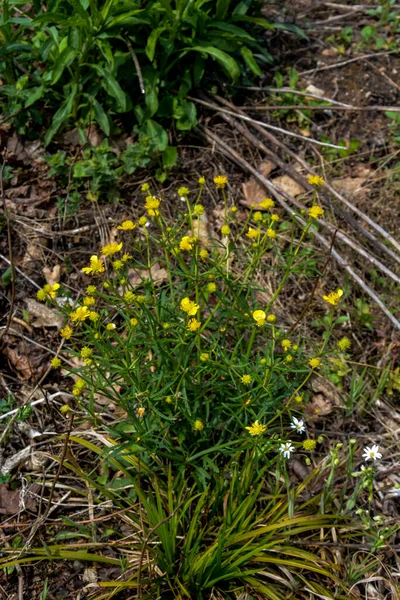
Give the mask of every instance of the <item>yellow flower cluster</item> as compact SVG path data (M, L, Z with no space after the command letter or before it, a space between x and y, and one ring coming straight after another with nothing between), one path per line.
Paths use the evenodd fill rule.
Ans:
M180 250L185 251L191 251L193 248L194 243L198 240L195 236L189 236L185 236L184 235L180 241L179 246Z
M101 248L101 252L102 256L110 256L118 252L122 249L122 242L120 243L115 242L110 244L109 244Z
M273 208L275 205L274 201L270 198L266 198L258 204L259 208L266 210L270 209L268 208Z
M250 426L245 427L249 432L251 436L257 436L265 432L268 426L260 424L258 420L257 420Z
M133 230L138 226L133 221L129 220L124 220L117 228L117 229L125 231L129 231Z
M221 175L217 175L219 176L214 177L213 181L217 189L224 189L228 181L226 177Z
M38 290L37 295L38 300L43 301L44 301L48 298L54 299L57 295L57 293L60 287L60 284L56 283L52 285L46 284L42 289Z
M324 212L323 208L318 205L314 205L308 210L308 214L310 218L314 219L318 219L320 217L324 214Z
M159 215L160 213L159 211L160 201L159 199L153 196L147 196L146 198L145 207L149 216L154 217Z
M324 180L322 177L314 175L309 175L307 180L309 184L314 186L316 187L320 186L324 184Z
M345 351L351 348L351 342L349 338L345 337L343 337L338 341L337 345L340 350Z
M255 310L252 315L254 320L256 321L256 325L259 327L263 326L265 324L266 320L266 313L262 310Z
M181 310L185 312L190 316L195 316L200 307L199 306L199 305L194 302L187 297L185 297L181 302L180 306Z
M90 275L94 275L97 273L101 274L105 270L103 261L95 255L93 255L90 259L90 265L91 266L82 268L82 271L86 274Z

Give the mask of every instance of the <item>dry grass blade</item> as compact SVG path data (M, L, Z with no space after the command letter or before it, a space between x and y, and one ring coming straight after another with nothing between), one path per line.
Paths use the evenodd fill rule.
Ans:
M285 201L286 194L280 190L269 181L218 136L205 127L201 126L199 130L208 141L212 142L218 146L224 154L231 158L236 164L248 172L268 190L285 210L289 214L304 228L305 222ZM338 263L363 290L373 301L388 318L397 329L400 330L400 323L382 301L382 300L349 265L347 260L332 247L331 254ZM323 246L329 250L331 245L330 241L316 231L313 231L313 235Z

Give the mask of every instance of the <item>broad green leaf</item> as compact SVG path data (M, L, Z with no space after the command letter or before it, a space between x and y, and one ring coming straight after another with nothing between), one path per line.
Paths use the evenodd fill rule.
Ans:
M155 148L157 150L161 152L165 150L168 144L168 136L166 131L160 124L153 120L149 119L141 126L140 131L141 134L148 137L151 141Z
M39 86L32 88L26 93L25 108L27 108L33 104L39 99L43 96L44 88L43 86Z
M53 85L59 80L65 68L71 65L74 60L76 56L76 49L67 46L59 55L56 60L54 66L52 73L52 77L51 81Z
M262 76L262 72L254 57L254 56L251 50L245 46L242 46L240 50L241 53L247 65L254 75L258 76Z
M215 29L233 34L236 38L245 39L252 41L255 39L248 34L245 30L237 26L230 23L218 22L213 22L210 26L210 30Z
M110 134L110 121L108 116L99 102L95 99L93 99L93 106L95 113L96 119L101 128L108 137Z
M153 61L155 53L157 41L160 35L164 32L166 28L164 27L160 27L153 30L148 38L146 47L145 52L151 63Z
M217 0L216 13L216 19L219 20L224 20L226 17L231 0Z
M101 83L103 87L107 92L111 96L117 101L118 105L118 112L126 112L126 96L120 85L113 75L108 71L99 65L93 63L92 67L102 76Z
M75 83L72 87L71 91L65 100L57 111L53 117L52 123L46 133L44 140L44 145L47 146L50 142L59 129L63 123L67 121L72 111L73 104L77 91L77 86Z
M266 20L262 18L256 17L252 17L245 15L233 15L233 20L235 21L251 23L270 30L274 30L274 26Z
M204 46L199 45L189 48L185 48L184 51L194 51L207 54L216 60L222 67L227 74L231 77L232 81L236 81L240 75L240 70L238 65L236 61L228 54L223 51L218 49L213 46Z
M163 164L164 168L171 168L176 165L178 155L177 148L172 146L169 146L163 151L162 156Z

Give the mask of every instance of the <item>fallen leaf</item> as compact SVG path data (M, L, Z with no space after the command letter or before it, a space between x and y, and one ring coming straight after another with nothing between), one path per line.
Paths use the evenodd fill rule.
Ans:
M157 262L152 265L150 270L140 270L128 269L128 278L130 282L134 286L138 286L143 284L147 280L151 277L155 285L159 285L163 283L168 280L168 273L166 269L160 266L161 265Z
M270 182L283 191L290 195L294 197L303 193L306 191L303 187L290 177L286 174L275 178Z
M321 96L325 96L325 91L322 89L317 87L312 84L310 84L306 87L305 91L315 95Z
M318 379L312 380L312 388L314 393L309 403L305 405L305 415L309 417L312 421L316 421L325 416L331 414L334 408L342 405L340 397L334 385L324 380Z
M198 236L201 245L205 247L209 247L212 240L219 239L219 237L212 227L205 213L198 219L193 219L193 230L196 236Z
M254 205L258 205L267 195L265 188L258 183L253 177L243 184L242 188L244 199L240 200L240 203L250 208ZM264 177L268 177L269 175L275 167L275 164L270 161L265 161L258 166L258 170Z
M36 320L31 322L32 326L37 328L44 327L57 327L57 329L61 329L64 323L65 317L58 312L54 309L47 307L45 304L41 304L35 300L30 298L26 298L25 302L27 306L27 310L32 318L35 316Z
M51 269L48 267L44 267L43 270L42 270L46 280L46 283L52 286L56 283L59 283L60 279L61 271L61 266L62 265L58 264Z
M26 354L25 347L17 342L15 346L15 341L8 336L6 336L2 339L7 343L3 348L3 353L9 360L13 366L19 373L21 379L26 380L30 380L33 376L34 372L34 368L32 363Z
M365 198L366 194L370 189L367 187L363 187L363 185L367 179L367 177L346 177L344 178L336 178L332 180L332 186L339 192L345 195L350 196L357 196L360 198Z

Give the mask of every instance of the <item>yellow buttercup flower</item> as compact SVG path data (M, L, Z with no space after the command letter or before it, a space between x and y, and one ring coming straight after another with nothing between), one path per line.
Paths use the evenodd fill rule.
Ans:
M261 327L262 326L265 324L266 318L266 314L264 311L260 310L255 310L252 315L254 320L256 321L257 326Z
M147 183L143 183L141 187L141 191L146 192L148 192L150 189L150 185Z
M253 218L255 222L259 222L262 221L263 217L262 213L260 211L256 211L253 215Z
M340 350L345 351L351 348L351 342L349 338L345 337L343 337L338 341L337 345Z
M96 286L90 285L86 288L86 291L87 295L92 296L97 292Z
M44 302L46 300L47 296L47 294L44 289L39 289L36 294L37 299L40 301Z
M94 351L90 348L86 346L85 346L81 349L80 354L80 356L85 359L85 358L89 358L92 356L93 352Z
M266 233L267 237L271 238L272 239L276 238L277 234L276 235L276 231L271 228L268 228Z
M200 431L204 429L204 424L200 419L196 419L193 425L193 430L196 431Z
M101 259L99 259L96 255L92 255L90 259L90 265L91 266L82 268L83 272L89 275L93 275L97 273L103 273L105 269L104 264Z
M198 304L191 300L187 297L186 297L181 301L180 306L180 308L190 316L194 316L200 308Z
M328 295L324 295L323 298L325 301L334 306L337 306L343 294L343 289L339 289L335 292L330 292Z
M146 226L146 225L148 222L146 216L141 216L139 219L139 225L142 226Z
M322 177L314 175L309 175L307 180L310 185L314 185L316 187L320 186L324 184L324 180Z
M185 186L183 186L178 189L178 195L182 197L184 196L188 196L190 192L189 193L189 189Z
M228 181L226 177L221 175L214 177L213 181L217 188L218 189L224 189Z
M321 363L320 359L315 357L309 360L309 366L313 369L319 368L320 367L322 363Z
M110 256L118 252L122 249L122 242L120 243L115 242L110 244L109 244L101 248L101 254L104 256Z
M270 209L268 208L273 208L275 205L274 201L270 198L266 198L258 204L259 207L265 210Z
M196 332L201 326L201 322L194 318L193 318L191 319L190 319L187 325L187 329L192 332Z
M260 234L259 230L257 230L251 227L250 226L246 234L245 235L250 239L257 239L260 235Z
M138 226L133 221L129 220L124 220L117 228L117 229L125 231L129 231L133 230Z
M310 218L317 219L323 215L324 213L324 209L318 205L314 205L308 210L308 214Z
M108 331L112 331L116 329L116 327L115 323L108 323L106 326L106 328Z
M201 186L205 184L206 181L204 177L200 177L198 180L198 182Z
M79 306L69 315L70 319L74 322L75 321L81 322L85 320L89 317L90 312L87 306Z
M211 283L207 284L207 291L210 293L214 293L217 289L217 287L215 283L213 282L209 282Z
M114 271L117 271L123 268L124 266L124 261L122 260L117 260L112 262L112 266Z
M130 324L135 327L136 326L137 326L139 322L137 318L134 317L130 319Z
M313 439L305 439L303 443L303 449L307 451L313 451L315 448L317 444L317 441Z
M85 296L83 299L83 305L86 306L91 306L95 304L96 300L91 296Z
M265 432L268 426L260 424L258 420L257 420L250 426L245 427L249 432L251 436L256 436L261 434Z
M147 197L146 198L145 207L147 211L149 216L157 216L159 215L159 211L158 209L160 205L160 200L157 198L153 196L149 196Z
M200 356L200 361L205 362L209 359L209 353L202 353Z
M273 314L269 314L267 317L266 321L272 324L276 322L276 316Z
M296 395L294 399L295 399L295 402L300 403L304 402L303 401L303 397L300 395Z
M202 249L199 253L200 258L204 261L207 259L209 254L207 250L206 249Z
M281 344L284 351L285 352L287 352L291 346L291 341L287 339L283 339L285 340L282 340Z
M185 237L184 235L180 241L179 246L180 250L186 251L190 251L193 249L193 245L197 238L195 237L188 236L186 235Z
M231 230L229 226L227 225L223 225L221 229L221 233L225 236L229 236L231 232Z
M60 331L60 335L67 340L69 340L73 334L73 329L68 325L61 329Z
M53 299L55 298L60 287L60 284L56 283L52 285L48 284L46 284L43 288L43 289L38 291L37 294L37 298L42 301L46 300L47 296Z
M200 216L204 214L205 210L203 205L199 204L198 204L196 205L195 205L193 210L196 215Z
M98 320L100 316L96 311L90 311L89 316L89 320L93 322L99 321Z
M62 363L61 364L61 360L58 357L54 357L51 361L51 367L55 369L60 367Z
M274 223L275 222L279 221L279 215L275 213L271 215L271 219Z
M242 384L249 385L252 381L252 376L248 374L246 374L241 377Z

